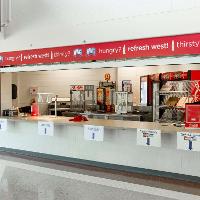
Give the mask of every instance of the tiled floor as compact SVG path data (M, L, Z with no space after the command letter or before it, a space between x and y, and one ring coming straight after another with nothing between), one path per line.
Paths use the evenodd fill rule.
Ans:
M0 159L0 200L80 200L129 200L200 200L200 196L192 194L187 194L183 192L179 192L170 190L136 183L134 179L127 181L120 179L121 176L114 175L98 172L87 173L87 170L79 169L71 167L66 167L57 165L40 163L41 162L32 161L16 158L1 156Z

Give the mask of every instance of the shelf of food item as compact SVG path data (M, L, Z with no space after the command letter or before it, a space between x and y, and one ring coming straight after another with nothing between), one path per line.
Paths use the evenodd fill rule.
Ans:
M185 116L185 105L188 103L192 103L197 102L200 97L199 95L200 87L200 81L193 81L186 80L182 81L171 81L163 82L159 91L156 92L157 97L156 98L157 102L155 104L155 108L156 112L155 117L156 120L162 122L169 122L167 123L176 122L184 122Z
M187 91L159 91L160 95L165 95L177 93L190 93Z
M169 108L174 109L185 109L185 107L179 106L169 106L165 105L161 105L158 107L162 109L163 107L163 109L167 108L171 109Z

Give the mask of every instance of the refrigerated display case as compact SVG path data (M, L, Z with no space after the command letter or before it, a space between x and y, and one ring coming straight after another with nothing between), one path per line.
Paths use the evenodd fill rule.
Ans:
M156 121L172 123L184 123L185 119L185 108L187 103L194 103L198 101L200 97L200 93L198 94L198 90L200 92L199 88L200 88L200 81L178 80L180 81L165 81L159 91L155 94L159 97L155 98L160 100L156 103L156 114L157 114L155 118Z

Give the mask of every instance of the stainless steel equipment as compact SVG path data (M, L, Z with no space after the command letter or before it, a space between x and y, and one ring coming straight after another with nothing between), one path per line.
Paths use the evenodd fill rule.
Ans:
M6 109L5 111L4 109L2 115L4 116L15 117L13 116L18 116L18 110L16 109Z
M99 119L114 120L119 120L134 121L141 121L142 119L142 115L138 114L120 114L104 113L92 113L86 114L88 113L83 113L84 116L85 114L88 118Z
M94 85L71 85L70 88L70 98L71 102L70 107L70 111L80 112L84 112L85 110L94 111L96 107L95 104L94 89Z
M57 97L53 97L51 100L51 103L48 104L48 113L49 115L62 116L64 112L69 111L70 109L70 98L62 97L61 97L55 96Z
M96 109L100 112L113 112L115 111L114 98L116 90L116 82L107 82L109 81L104 82L100 81L102 82L99 82L99 87L97 89L97 101L98 109Z

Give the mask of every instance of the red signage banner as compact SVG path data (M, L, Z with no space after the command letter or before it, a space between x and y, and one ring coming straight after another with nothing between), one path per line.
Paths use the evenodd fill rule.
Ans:
M200 33L192 34L182 35L163 37L140 39L121 41L80 45L67 46L51 48L47 48L27 50L8 52L4 52L0 53L0 66L29 65L37 64L60 63L81 62L85 62L103 60L115 60L136 58L153 57L166 57L170 56L193 55L200 55Z

